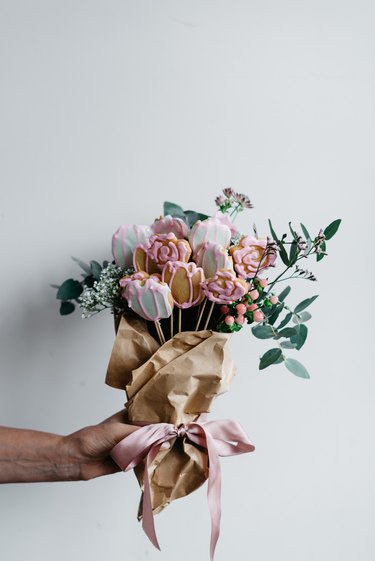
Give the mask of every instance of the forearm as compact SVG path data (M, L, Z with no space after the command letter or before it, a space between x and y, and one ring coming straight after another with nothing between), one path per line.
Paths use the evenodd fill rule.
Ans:
M31 430L0 427L0 483L63 481L80 479L80 467L73 455L69 455L69 446L64 437L54 434Z

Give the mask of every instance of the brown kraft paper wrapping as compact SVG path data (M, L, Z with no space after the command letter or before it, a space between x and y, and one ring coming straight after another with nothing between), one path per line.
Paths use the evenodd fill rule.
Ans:
M126 389L128 400L126 407L130 421L151 423L166 422L177 426L191 422L201 414L209 412L212 402L216 396L227 391L236 369L228 350L229 335L208 330L198 332L186 331L177 334L161 346L150 336L144 321L123 316L120 323L108 368L106 383L117 388ZM153 509L154 513L158 513L173 500L187 495L199 487L208 478L208 464L207 451L179 438L170 442L170 448L161 450L149 470L149 475ZM144 462L136 467L135 472L141 488L143 485Z

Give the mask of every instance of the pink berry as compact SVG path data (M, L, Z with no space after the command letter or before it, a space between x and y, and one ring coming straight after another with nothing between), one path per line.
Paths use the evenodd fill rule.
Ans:
M260 279L258 282L259 285L263 288L265 288L268 284L268 279Z
M222 305L220 308L220 312L224 315L228 314L229 312L229 307L225 305Z
M236 306L237 313L242 315L246 313L246 309L247 309L245 304L241 303L237 305Z
M242 325L244 324L245 320L245 319L244 315L238 315L235 321L237 324Z
M264 319L264 315L262 311L258 310L255 310L253 314L253 318L255 322L262 322Z
M234 321L234 317L229 315L225 317L224 322L228 325L230 326L233 325Z
M258 308L257 304L252 303L252 304L247 306L247 308L249 311L253 311L258 309Z
M259 298L259 294L258 290L254 289L255 290L251 290L249 294L253 301L258 299Z
M277 296L275 295L271 295L271 297L269 299L272 305L273 305L277 304L279 300Z

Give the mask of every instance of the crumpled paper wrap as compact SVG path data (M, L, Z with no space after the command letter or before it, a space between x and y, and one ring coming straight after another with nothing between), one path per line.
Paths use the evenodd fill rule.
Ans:
M228 350L229 335L208 330L196 332L186 331L177 334L161 346L150 334L144 321L128 316L123 316L120 321L107 372L106 383L111 386L125 390L128 398L126 405L129 421L133 422L156 423L163 422L172 423L177 426L191 422L201 414L208 412L215 397L228 390L236 368ZM199 487L208 478L208 463L207 450L201 449L181 438L176 438L167 449L162 449L150 467L149 474L153 512L158 513L173 500L187 495ZM136 466L135 473L142 489L143 486L144 462ZM141 518L142 498L138 517Z

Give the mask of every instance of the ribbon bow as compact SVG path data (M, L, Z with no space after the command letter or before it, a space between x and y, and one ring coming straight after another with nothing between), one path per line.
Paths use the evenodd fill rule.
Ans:
M207 498L211 517L211 530L210 559L213 561L215 549L220 531L221 507L221 474L219 456L232 456L253 451L254 447L248 439L242 428L237 422L230 420L225 420L201 422L197 421L177 427L172 424L166 423L149 424L132 433L116 445L110 454L114 460L124 472L134 468L146 456L146 462L144 476L144 488L142 522L143 529L150 540L156 548L160 549L155 530L148 470L163 444L177 437L184 438L206 449L208 454L209 469Z

